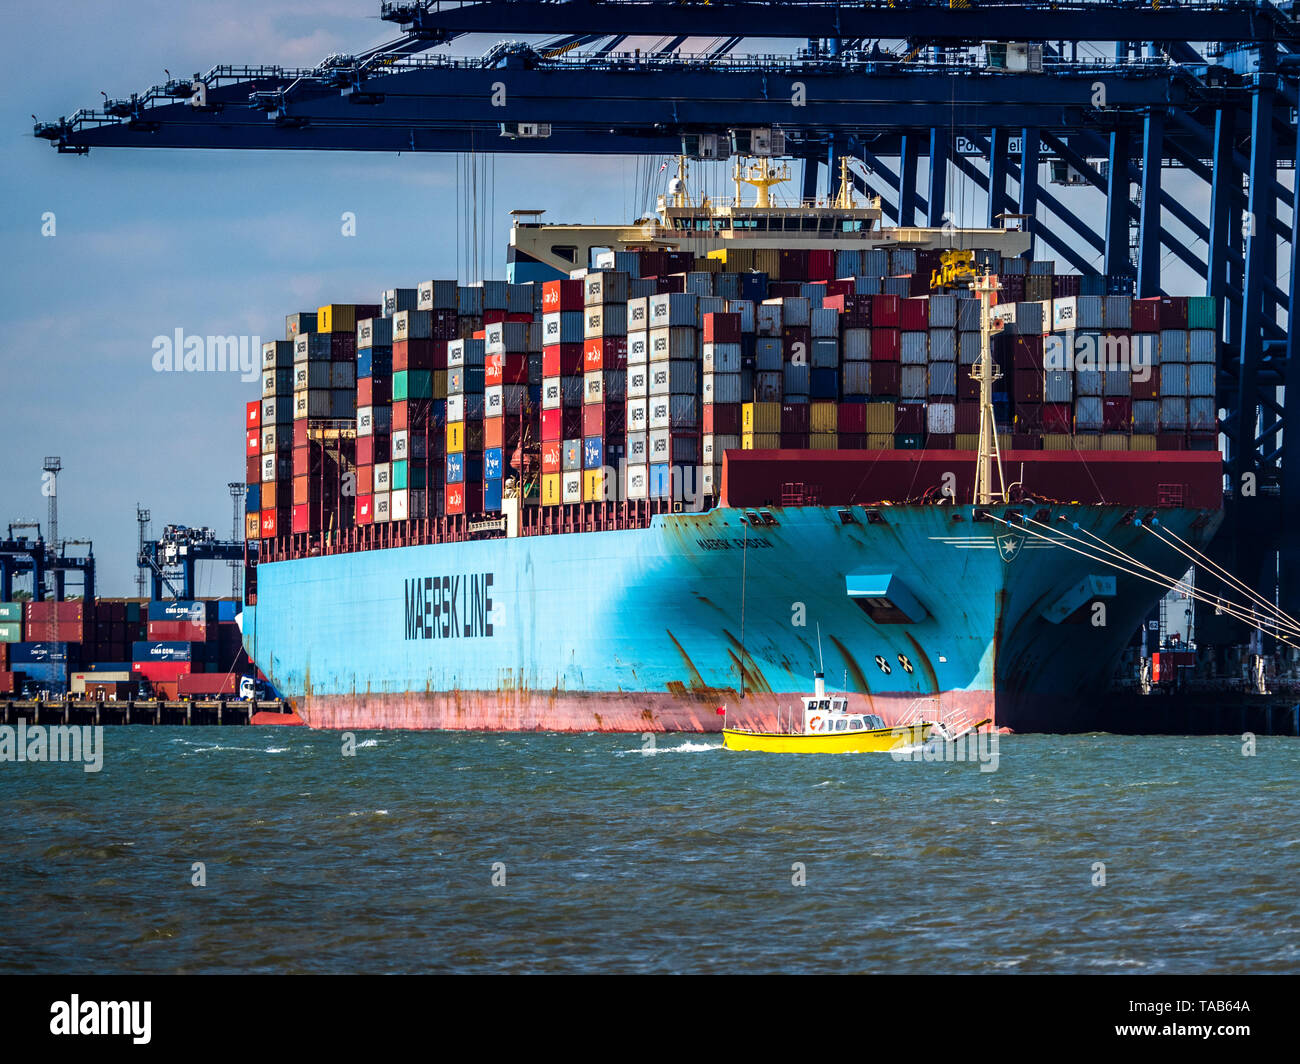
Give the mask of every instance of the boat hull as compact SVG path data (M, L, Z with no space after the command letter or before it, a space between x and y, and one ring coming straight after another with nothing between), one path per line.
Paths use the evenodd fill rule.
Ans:
M923 744L929 737L933 726L929 723L919 723L914 725L854 732L795 734L765 733L723 728L724 748L737 751L784 753L880 753L906 749Z
M1095 728L1112 666L1162 589L1122 574L1097 595L1086 594L1089 580L1114 572L1068 549L1064 540L1012 534L1000 523L971 521L971 508L905 504L868 513L861 507L771 507L771 524L753 528L740 509L658 516L648 528L435 544L279 561L258 566L258 603L247 610L244 628L247 651L309 725L318 727L589 731L720 731L723 704L736 728L773 732L806 693L808 680L823 660L828 686L847 690L856 706L892 726L927 719L965 727L985 718L1016 731L1077 731ZM1081 529L1176 577L1181 559L1133 520L1131 507L1056 504L1047 525ZM1194 545L1203 545L1218 525L1218 513L1169 508L1160 519ZM851 585L886 579L914 616L871 610Z

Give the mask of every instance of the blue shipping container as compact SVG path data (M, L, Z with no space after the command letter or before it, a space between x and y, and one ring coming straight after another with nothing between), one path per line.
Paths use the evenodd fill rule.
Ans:
M186 642L156 641L133 642L132 649L133 662L188 662L195 659L193 644Z
M450 484L462 483L464 479L464 454L452 452L446 455L446 481Z
M502 503L502 481L498 479L489 479L484 481L484 501L483 505L485 511L500 511Z
M758 302L767 298L768 286L768 276L764 273L742 273L741 278L741 298Z
M249 514L260 512L260 483L247 485L245 511Z
M206 600L165 600L163 601L151 601L148 606L147 619L153 621L188 621L197 623L215 620L215 607L213 602Z
M218 601L217 606L217 618L218 622L234 622L239 612L239 605L234 599L223 599Z
M603 439L599 436L589 436L584 439L583 462L583 468L589 470L599 470L604 466Z
M64 663L79 660L81 645L77 643L61 642L30 642L10 644L9 656L11 664L18 665ZM17 669L14 671L27 671L24 669Z
M486 480L501 480L503 473L503 457L501 448L489 448L484 451L483 462L483 475Z
M838 393L839 371L835 369L818 368L811 370L811 384L810 391L813 399L835 399Z
M22 674L26 683L37 687L61 692L65 690L68 684L69 674L68 663L24 663L22 668L13 670Z

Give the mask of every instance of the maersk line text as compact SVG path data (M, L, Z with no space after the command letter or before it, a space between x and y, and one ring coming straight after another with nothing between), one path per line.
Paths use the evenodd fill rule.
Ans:
M446 575L405 580L405 636L406 640L493 637L491 593L494 579L492 573Z

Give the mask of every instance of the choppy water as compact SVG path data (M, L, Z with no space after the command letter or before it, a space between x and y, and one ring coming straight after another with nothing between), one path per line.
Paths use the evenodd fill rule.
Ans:
M356 757L341 757L341 735L293 729L107 728L104 770L95 776L74 765L1 764L0 971L109 972L711 971L1072 972L1300 972L1300 817L1296 809L1300 740L1260 738L1256 757L1242 757L1240 741L1226 738L1004 737L996 773L968 764L896 763L889 756L743 755L722 751L718 737L658 736L652 755L637 736L357 733ZM191 886L193 862L206 866L206 887ZM1106 886L1093 886L1095 861L1106 865ZM505 885L492 885L495 863L504 864ZM805 869L806 885L792 885L796 861Z

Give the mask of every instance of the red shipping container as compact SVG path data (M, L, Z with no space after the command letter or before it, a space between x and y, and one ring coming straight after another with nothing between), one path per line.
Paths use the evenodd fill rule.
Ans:
M827 281L833 279L835 274L834 261L834 251L827 249L810 249L807 254L807 276L810 281Z
M392 404L392 382L390 377L375 377L357 378L357 407L386 406Z
M508 384L517 385L526 385L528 381L528 353L499 353L485 355L484 385L488 387Z
M929 299L913 297L901 300L900 323L902 329L908 331L924 331L929 329Z
M359 496L363 495L370 496L373 492L373 477L374 469L372 465L359 465L356 470L356 494Z
M806 364L811 360L811 328L804 326L784 326L782 330L782 346L784 359L788 362L800 355Z
M867 434L863 433L845 433L841 432L839 435L839 449L844 450L861 450L866 448L868 440Z
M873 327L871 331L871 360L873 364L873 371L877 362L898 363L900 359L901 345L900 330L896 328ZM877 312L873 309L873 315Z
M1187 329L1189 305L1187 297L1181 296L1174 297L1159 297L1159 308L1158 321L1161 329L1180 330Z
M1110 397L1103 400L1103 429L1107 431L1124 431L1131 427L1132 417L1132 411L1131 400L1127 397Z
M542 473L558 473L562 471L562 442L557 440L542 441L541 449Z
M1014 373L1013 397L1018 407L1022 403L1036 404L1042 402L1044 394L1044 383L1042 371L1020 369L1016 369Z
M969 366L958 365L956 372L956 397L959 403L978 402L980 398L980 384L971 377Z
M704 404L703 409L703 432L707 434L738 435L741 431L741 404Z
M447 339L424 339L396 341L393 345L393 371L447 369ZM455 339L454 333L449 339Z
M704 315L703 326L703 342L739 343L741 339L741 315L733 313L710 312Z
M899 396L901 384L901 365L897 362L876 362L872 361L869 379L869 392L874 397L891 398Z
M1131 309L1131 331L1147 333L1158 332L1161 327L1161 299L1157 298L1133 299Z
M260 400L255 400L246 403L246 427L255 429L261 427L261 407L262 405Z
M94 619L93 607L89 608L82 600L71 600L56 602L52 600L28 601L24 604L23 615L25 623L74 623L88 622L93 625Z
M780 253L779 266L781 278L786 282L798 280L805 281L809 279L809 251L805 249L782 249Z
M358 436L356 440L356 464L368 464L372 465L389 461L391 457L391 435L385 435Z
M1161 433L1157 435L1157 450L1162 451L1179 451L1187 449L1186 444L1186 437L1181 433Z
M1159 398L1159 367L1151 367L1146 380L1138 380L1136 376L1131 379L1130 386L1130 398L1138 400L1154 400Z
M193 673L179 677L176 682L179 695L203 697L201 696L237 695L241 675L236 669L225 672L203 673Z
M1015 433L1012 438L1012 448L1016 450L1042 450L1042 440L1040 435L1036 433Z
M1073 406L1068 403L1045 403L1041 406L1043 431L1049 433L1070 433L1073 428Z
M541 440L546 441L557 441L563 439L562 428L562 409L543 409L541 413Z
M1017 335L1012 338L1012 365L1016 371L1035 370L1041 375L1043 368L1043 353L1044 347L1042 335Z
M895 434L915 435L926 433L926 404L922 402L902 402L895 405Z
M131 671L152 682L176 682L181 676L188 675L193 671L191 662L133 662Z
M780 437L780 443L781 449L790 450L804 450L809 449L810 442L808 433L781 432Z
M542 303L543 314L565 311L582 311L585 306L584 281L580 280L565 280L544 281Z
M313 504L295 504L292 514L292 529L294 533L302 533L320 530L322 517L319 503Z
M308 434L308 419L298 419L294 421L293 434L293 445L295 448L308 446L310 442Z
M1020 433L1030 435L1043 431L1043 407L1041 402L1018 402L1015 407L1015 428ZM974 428L958 430L965 432L979 432L979 408L977 404L974 408Z
M17 681L16 674L11 671L0 671L0 694L17 694Z
M654 278L656 285L656 294L662 294L681 293L685 292L685 276L680 273L669 273Z
M926 436L925 444L927 448L941 450L954 450L956 446L956 438L954 434L943 434L931 433Z
M468 482L459 484L448 484L445 490L446 510L449 515L472 515L482 512L483 504L483 487L481 482Z
M965 434L978 433L980 424L980 406L978 402L957 402L955 416L955 429L957 434Z
M260 456L252 456L246 456L246 484L256 484L261 482L261 465Z
M774 281L769 283L768 294L769 299L798 297L802 295L802 281Z
M627 364L627 344L626 337L605 337L587 339L583 346L583 371L590 371L625 368Z
M898 328L901 320L901 299L898 295L880 294L871 295L871 322L873 327L884 328Z
M833 279L826 282L826 286L828 293L828 298L847 295L852 296L854 291L854 282L850 279Z
M600 436L606 438L621 436L626 432L626 406L621 402L585 404L582 409L582 436Z
M790 433L807 434L810 430L810 404L804 404L784 403L781 410L781 428L782 434Z
M268 539L276 538L278 532L277 509L265 509L261 511L261 539Z
M584 344L571 344L549 345L543 348L543 377L571 376L583 372L584 356Z
M844 434L860 434L866 432L866 405L862 403L843 403L838 407L837 416L837 428L841 436L842 444Z
M152 620L147 622L147 639L164 641L202 643L207 641L208 632L206 623L189 621L160 621Z

